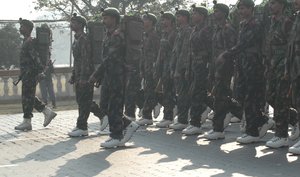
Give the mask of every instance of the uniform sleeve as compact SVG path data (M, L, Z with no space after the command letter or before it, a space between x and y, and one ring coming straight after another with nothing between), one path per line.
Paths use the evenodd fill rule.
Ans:
M190 55L190 35L192 31L191 30L192 29L186 30L184 34L182 47L179 57L179 59L183 61L183 65L185 65L181 67L185 69L187 69L189 67Z
M85 81L87 81L89 79L89 75L91 72L91 67L90 67L92 63L91 62L91 47L89 41L83 37L81 37L80 44L81 60L82 58L81 63L80 76L80 80Z
M43 72L44 68L44 67L41 62L40 59L39 54L35 46L36 46L35 40L33 40L29 42L28 48L28 52L29 56L32 60L34 69L39 73Z

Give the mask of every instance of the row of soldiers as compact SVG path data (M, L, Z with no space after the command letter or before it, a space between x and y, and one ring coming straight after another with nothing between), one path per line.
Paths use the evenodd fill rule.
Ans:
M295 14L294 18L286 17L283 12L286 5L286 0L270 0L269 4L271 15L269 28L265 27L266 22L259 22L253 17L254 5L253 0L239 0L237 6L241 19L239 33L234 29L228 20L229 9L227 5L219 3L215 3L213 16L209 16L207 8L200 6L192 6L192 12L183 9L177 10L175 16L170 12L162 13L161 18L162 35L158 35L155 29L157 21L156 16L150 13L143 14L144 33L143 46L139 60L126 58L126 34L119 28L121 17L119 11L114 8L103 9L102 16L106 31L103 43L103 49L102 62L95 68L91 55L91 44L85 32L86 20L80 16L73 16L71 20L71 27L75 34L75 39L72 46L74 59L74 66L70 83L75 85L79 114L76 127L68 134L72 137L88 135L87 120L91 111L101 119L101 131L109 124L110 135L109 139L99 145L106 148L122 146L130 139L139 126L153 124L152 111L159 102L164 108L164 117L156 126L162 128L168 127L174 130L181 130L183 134L190 135L202 133L202 126L201 117L208 107L214 111L213 124L213 129L203 136L210 140L221 139L225 138L224 130L229 123L227 115L229 112L239 119L245 118L246 123L245 134L237 138L237 142L244 144L258 142L274 124L264 113L264 109L266 102L274 108L275 136L265 144L273 148L288 146L288 123L292 124L295 129L294 133L299 132L299 117L297 113L300 107L299 84L299 12ZM93 84L101 80L101 90L100 107L93 102ZM300 141L288 149L293 153L300 153ZM135 108L140 107L142 118L135 122ZM295 9L300 10L300 0L295 0ZM233 92L230 86L234 77ZM213 17L213 23L208 23L210 17ZM177 106L176 120L174 110Z

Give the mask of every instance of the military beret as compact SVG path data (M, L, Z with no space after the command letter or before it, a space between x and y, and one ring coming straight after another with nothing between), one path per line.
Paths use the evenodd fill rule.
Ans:
M196 6L195 4L191 6L193 11L195 12L199 12L197 13L204 15L206 17L208 14L208 10L203 6Z
M157 19L157 18L154 14L146 12L143 16L143 19L147 19L152 21L154 25L155 23L156 25Z
M120 19L120 13L118 9L111 7L109 7L105 9L101 9L102 13L102 16L108 16L117 17L115 18Z
M254 7L255 6L255 2L254 4L253 0L239 0L237 4L238 9L239 7L239 6L243 5L247 7Z
M229 12L229 7L227 5L220 3L216 3L213 7L214 9L218 9L224 13L226 17L228 16Z
M20 25L23 25L29 28L31 29L29 30L32 30L34 25L33 22L30 21L30 20L19 18L19 21Z
M185 16L189 18L190 18L190 12L186 10L181 10L183 9L180 10L176 8L175 10L176 10L175 16L176 15L180 15Z
M75 21L81 24L83 25L81 26L86 26L86 21L84 17L79 16L75 13L74 13L71 19L71 21Z
M173 22L175 22L175 17L173 13L169 12L165 12L161 11L160 14L161 12L161 18L165 18L171 20Z

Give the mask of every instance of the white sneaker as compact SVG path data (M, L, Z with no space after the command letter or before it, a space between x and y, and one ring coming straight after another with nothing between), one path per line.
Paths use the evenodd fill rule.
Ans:
M259 141L261 139L258 137L254 137L247 134L245 134L240 137L238 137L236 141L239 143L244 144L254 143Z
M124 146L126 142L128 142L131 138L133 134L139 127L139 125L137 123L133 122L131 122L124 130L123 132L124 136L122 140L120 141L120 145L118 146Z
M162 119L159 123L156 124L156 127L161 128L165 128L169 127L169 124L170 126L173 122L174 121Z
M291 147L289 148L289 152L295 154L300 154L300 139L298 142Z
M185 129L188 125L186 124L182 124L178 122L175 123L171 124L170 124L169 128L173 129L174 130L181 130Z
M143 115L143 109L144 108L140 109L139 108L138 117L142 117Z
M24 118L22 123L20 123L17 127L16 125L15 130L25 131L29 131L32 130L31 119L26 119Z
M299 137L300 133L299 128L299 124L298 123L294 126L292 126L292 130L290 135L289 138L289 139L294 140L295 140Z
M88 136L88 130L83 130L76 127L77 128L75 128L70 132L67 134L71 137L75 137Z
M207 118L208 118L208 114L212 111L211 110L208 106L205 111L201 114L201 124L204 124L205 123Z
M259 128L259 137L261 138L265 136L268 130L272 128L275 124L274 120L270 119L263 125L263 126Z
M204 137L205 138L209 140L211 140L224 139L225 137L225 136L224 132L216 132L212 130L211 130L205 134Z
M107 127L109 123L108 116L106 115L101 119L100 126L100 131L106 130L104 129Z
M153 117L156 119L159 115L160 114L162 105L158 103L154 108L153 111Z
M184 129L183 129L182 133L186 135L192 135L204 133L202 131L202 128L201 127L197 127L192 125L189 125L189 126Z
M233 117L232 112L231 114L230 112L226 114L223 124L224 124L223 127L224 125L224 129L228 127L229 124L232 117Z
M147 119L143 118L135 122L139 125L142 126L148 125L152 125L153 124L153 120L151 119Z
M53 118L55 118L57 114L48 107L46 105L44 109L42 112L44 115L44 121L43 126L45 127L49 125Z
M215 114L214 111L211 111L208 115L207 119L208 118L210 120L212 120L213 119Z
M100 146L104 148L111 148L119 146L121 144L121 140L117 139L112 139L114 138L109 137L106 141L101 143Z
M242 121L238 118L234 116L233 116L230 121L232 123L238 123Z
M274 136L272 139L266 142L266 146L272 148L278 148L282 147L289 146L288 138L282 138Z

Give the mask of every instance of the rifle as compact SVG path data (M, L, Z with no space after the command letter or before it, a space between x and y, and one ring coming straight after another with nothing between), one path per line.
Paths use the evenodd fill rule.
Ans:
M18 78L18 80L13 81L13 83L16 87L21 80L22 80L22 78L21 74Z

